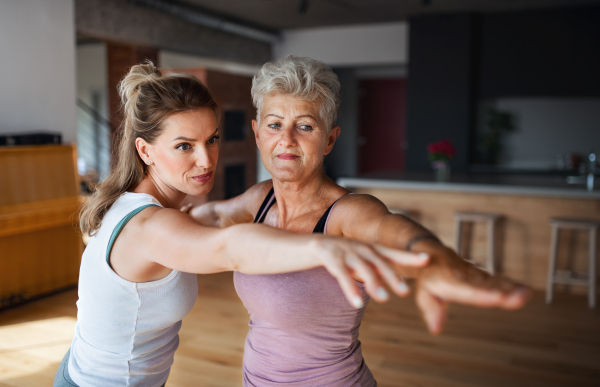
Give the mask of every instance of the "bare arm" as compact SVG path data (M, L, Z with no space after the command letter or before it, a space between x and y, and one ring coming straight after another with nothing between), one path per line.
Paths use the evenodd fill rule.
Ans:
M116 254L117 262L115 270L121 276L129 270L142 270L150 265L157 265L186 272L205 274L226 271L238 271L250 274L270 274L302 270L323 266L336 278L349 300L354 303L361 297L351 275L357 273L364 278L369 293L377 300L384 301L387 297L381 293L380 276L398 293L400 280L394 272L393 264L424 266L428 261L416 255L373 244L366 244L337 237L296 234L256 224L241 224L222 229L202 226L181 211L152 207L142 211L127 224L117 239L111 257Z
M183 212L188 212L190 216L200 224L206 226L224 228L232 225L244 223L251 223L262 202L269 191L273 187L270 180L255 185L242 194L234 198L227 200L209 202L205 204L195 207L182 208Z
M339 207L330 220L330 229L333 234L367 242L378 243L391 247L410 251L427 253L430 257L430 263L427 267L419 268L397 267L397 272L401 275L418 279L416 299L431 333L440 333L444 324L446 303L453 302L481 307L498 307L506 309L516 309L522 307L530 295L530 289L498 276L493 276L459 257L452 249L445 246L429 231L417 223L403 216L391 214L379 200L369 195L350 195L338 203Z

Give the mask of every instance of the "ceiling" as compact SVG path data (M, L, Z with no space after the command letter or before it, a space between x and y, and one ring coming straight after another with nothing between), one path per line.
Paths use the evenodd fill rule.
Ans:
M179 0L180 3L186 3L228 18L264 28L274 30L342 25L401 21L412 15L431 13L458 12L491 12L571 6L582 6L596 4L600 4L600 0ZM305 12L299 11L304 7Z

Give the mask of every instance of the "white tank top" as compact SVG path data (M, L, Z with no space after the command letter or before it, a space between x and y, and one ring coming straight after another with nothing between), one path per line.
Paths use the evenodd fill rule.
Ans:
M69 375L78 386L144 386L155 387L162 386L167 380L175 351L179 343L178 333L182 318L190 312L197 298L197 275L172 270L170 274L160 280L142 283L129 282L113 272L107 261L107 254L118 234L129 219L146 206L160 206L159 202L149 194L126 192L117 200L106 214L98 231L91 239L83 254L80 271L77 307L78 314L68 367Z

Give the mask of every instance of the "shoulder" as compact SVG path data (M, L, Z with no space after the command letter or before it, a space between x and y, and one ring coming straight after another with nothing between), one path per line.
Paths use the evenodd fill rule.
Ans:
M367 214L371 212L378 213L385 213L389 212L386 206L378 199L372 195L364 194L357 194L351 193L340 198L336 205L336 211L347 213L351 215Z
M273 186L272 180L267 180L256 184L250 188L242 195L245 207L253 216L255 216L264 200Z
M336 204L330 216L328 227L328 234L350 237L354 239L367 240L371 240L371 234L375 233L383 218L389 214L387 207L378 199L373 196L364 194L350 194L341 198ZM364 236L364 238L356 238L357 235Z

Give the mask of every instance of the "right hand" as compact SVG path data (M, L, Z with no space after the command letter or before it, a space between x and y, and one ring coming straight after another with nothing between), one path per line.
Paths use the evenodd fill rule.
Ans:
M354 276L364 282L367 293L378 302L385 302L389 297L381 282L386 282L393 292L402 297L408 295L409 289L405 282L396 272L395 266L418 268L426 266L430 257L426 254L417 254L402 251L376 244L369 244L340 237L324 236L310 241L310 247L314 254L321 259L323 265L338 282L347 299L356 308L363 307L363 300L355 281Z

